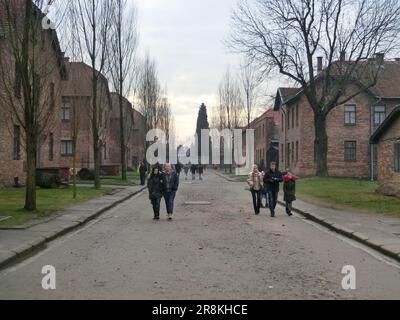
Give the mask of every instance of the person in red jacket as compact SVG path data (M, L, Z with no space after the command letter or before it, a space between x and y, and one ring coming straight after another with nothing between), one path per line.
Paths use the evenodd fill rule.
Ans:
M292 204L296 199L296 185L297 177L293 175L292 174L288 169L286 174L283 178L284 184L283 188L284 190L284 200L286 204L286 213L290 216L292 216L292 211L293 209Z

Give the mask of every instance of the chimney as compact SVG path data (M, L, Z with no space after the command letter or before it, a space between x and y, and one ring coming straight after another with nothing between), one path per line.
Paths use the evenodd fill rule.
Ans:
M376 63L380 66L384 65L384 61L385 55L384 53L376 53L375 57L376 59Z
M341 51L340 54L340 62L345 62L346 60L346 51Z
M317 71L320 72L323 70L323 57L317 57Z

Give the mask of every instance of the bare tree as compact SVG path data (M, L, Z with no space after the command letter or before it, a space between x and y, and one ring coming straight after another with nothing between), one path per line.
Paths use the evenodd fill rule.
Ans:
M254 110L257 106L258 98L259 98L257 89L259 88L262 82L262 76L255 64L248 60L249 61L243 61L241 64L240 78L241 88L244 94L245 106L247 118L247 126L249 127L251 122Z
M122 180L127 180L127 173L126 154L127 148L126 144L129 139L128 135L130 131L125 129L129 125L124 114L124 98L135 95L132 91L135 81L137 72L136 59L136 51L138 39L136 17L136 8L132 3L129 7L126 0L117 0L114 4L114 10L112 22L112 40L110 48L110 55L112 59L110 66L110 72L113 86L119 97L120 144L121 169L122 173Z
M234 129L242 127L243 121L244 106L240 88L237 80L232 74L229 68L228 68L220 84L218 89L219 103L218 109L219 119L219 129ZM232 164L229 167L230 172L232 172Z
M4 116L8 115L11 123L21 128L21 135L25 142L26 164L26 184L25 209L29 211L36 211L36 172L38 151L54 114L55 106L59 90L58 85L65 72L63 65L63 56L58 45L58 40L54 30L41 28L45 17L42 11L45 1L36 1L28 0L22 1L0 0L0 31L1 35L0 48L0 82L1 91L0 98L5 111ZM17 149L16 160L20 157ZM51 48L51 50L42 50Z
M101 187L100 175L101 155L102 141L101 143L102 128L104 128L105 112L101 109L100 105L104 97L99 96L99 90L109 90L104 87L105 80L102 74L107 72L107 68L110 65L109 48L111 41L111 32L113 7L114 3L113 0L104 0L100 1L94 0L76 0L69 5L75 6L73 12L76 16L73 20L76 24L70 27L76 28L78 47L81 51L81 55L82 61L87 61L92 68L91 85L92 92L91 111L91 124L94 159L95 180L94 184L96 189Z
M306 97L314 113L316 162L318 176L328 176L327 162L328 140L326 129L326 118L332 109L343 104L376 84L380 70L375 63L368 60L373 54L382 52L387 53L397 48L400 23L400 3L396 0L383 0L379 1L363 0L258 0L251 3L245 0L241 0L232 17L233 29L229 44L235 51L247 55L249 59L256 62L263 72L277 71L296 84ZM316 67L316 59L319 55L325 57L327 67L321 73ZM349 86L358 84L359 90L349 91Z
M157 108L160 97L161 91L156 68L155 62L150 57L148 53L140 67L140 73L137 90L137 97L140 110L143 115L145 119L145 128L146 132L152 129L156 128L158 121L158 117Z

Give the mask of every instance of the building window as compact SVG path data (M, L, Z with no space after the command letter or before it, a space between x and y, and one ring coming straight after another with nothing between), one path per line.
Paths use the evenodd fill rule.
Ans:
M375 106L374 109L374 124L377 126L381 125L385 119L386 117L386 107L384 106Z
M49 161L53 161L54 159L54 137L53 133L50 133L49 138Z
M107 145L108 144L104 143L104 160L107 160Z
M72 156L73 154L73 141L71 140L65 140L61 141L61 155L64 156Z
M21 98L21 89L22 87L21 76L18 65L19 64L15 63L15 79L14 90L14 94L16 98Z
M292 163L293 164L295 160L295 144L296 143L292 142L292 152L291 157L292 155L292 161L291 159Z
M296 127L300 126L299 125L299 105L296 105Z
M291 109L288 109L287 112L288 113L287 116L287 130L290 130L290 123Z
M292 128L296 127L295 126L295 110L293 107L292 114Z
M297 140L296 145L296 162L300 161L299 160L299 143Z
M357 159L357 155L356 157L357 151L357 142L355 141L345 141L345 161L356 161Z
M394 146L394 151L395 159L394 164L395 162L395 172L400 172L400 143L396 143Z
M281 121L281 130L283 133L284 129L284 117L283 112L281 118L282 118Z
M71 118L71 107L69 103L64 102L62 106L61 115L61 119L64 121L69 121Z
M53 109L54 111L55 105L55 85L56 84L52 83L50 85L50 99L51 109Z
M21 160L21 130L20 126L14 126L13 148L13 159L16 160Z
M356 123L356 106L354 105L346 105L345 108L345 124L348 125L355 125Z

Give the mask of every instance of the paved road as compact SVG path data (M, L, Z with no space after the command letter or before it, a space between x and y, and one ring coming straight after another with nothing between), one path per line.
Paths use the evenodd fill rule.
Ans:
M298 216L288 218L280 208L276 219L270 219L265 211L258 217L253 215L250 209L250 195L241 183L231 183L209 172L204 182L183 181L177 200L176 219L172 222L163 220L154 223L146 194L142 194L106 213L97 220L78 231L53 242L44 250L15 266L0 273L0 299L246 299L343 299L352 298L363 299L400 298L400 265L362 247L310 223ZM44 265L54 265L57 271L57 290L47 292L41 288L41 270ZM344 265L353 265L357 271L357 291L344 291L341 287L342 276L341 271ZM209 201L211 205L205 206L184 205L188 201Z

